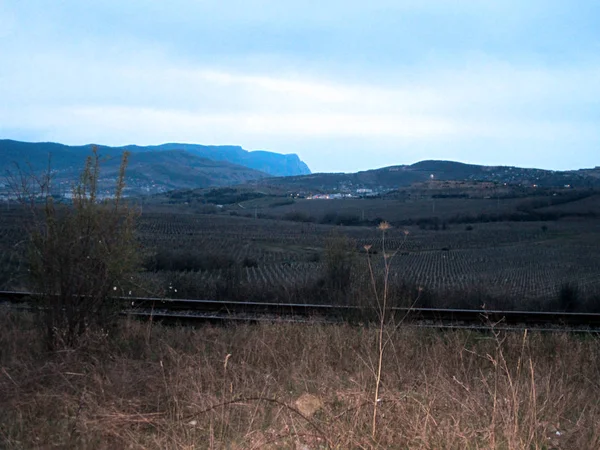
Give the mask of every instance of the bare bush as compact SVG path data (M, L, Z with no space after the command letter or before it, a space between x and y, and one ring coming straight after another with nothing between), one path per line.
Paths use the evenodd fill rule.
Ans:
M138 248L134 235L135 212L127 207L123 198L127 152L123 157L113 197L100 199L98 185L100 170L100 161L97 149L93 147L93 154L88 157L79 182L72 188L71 204L57 204L52 194L50 170L41 178L20 176L20 191L22 203L28 205L31 215L29 234L30 241L28 255L30 288L34 292L46 332L47 343L52 349L62 345L74 346L89 329L96 326L105 327L117 310L108 298L126 290L128 283L138 266Z

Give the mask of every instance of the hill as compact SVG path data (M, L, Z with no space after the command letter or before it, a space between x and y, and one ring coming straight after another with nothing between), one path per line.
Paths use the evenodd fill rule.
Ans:
M440 182L444 181L493 183L527 187L600 187L600 178L597 170L589 169L574 171L557 171L507 166L487 166L459 163L461 162L428 160L409 165L393 166L354 173L321 173L283 178L267 178L256 181L256 185L275 187L286 191L313 192L343 192L352 193L359 189L367 189L377 192L395 190L417 184L440 187Z
M218 161L226 161L231 163L248 167L275 176L289 176L310 174L311 172L307 165L295 154L282 154L265 151L254 151L250 152L239 146L208 146L193 144L169 143L156 146L141 147L135 146L129 146L123 148L133 152L146 151L184 150L202 158L206 158Z
M143 146L131 145L116 147L98 145L101 154L105 156L113 156L120 155L124 151L135 153L161 152L175 150L182 150L198 157L215 161L221 161L250 168L274 176L288 176L309 174L311 169L294 154L282 154L265 151L248 151L238 146L208 146L192 144L172 143L153 146ZM3 165L10 164L15 161L21 164L28 162L32 163L36 169L42 169L46 167L48 154L52 154L54 168L61 169L81 161L81 155L88 155L91 145L77 146L69 146L61 144L48 142L40 143L30 143L11 140L0 140L0 154L2 158L0 169L4 169Z
M130 145L121 147L97 146L100 154L104 160L102 176L108 181L116 172L120 157L124 151L129 151L131 155L128 173L128 185L137 192L161 192L173 189L198 188L239 184L269 176L284 176L311 173L307 166L294 154L285 155L266 151L250 152L236 146L206 146L191 144L168 143L156 146L142 146ZM84 163L85 157L90 154L91 145L69 146L57 143L30 143L11 140L0 140L0 174L5 175L7 171L14 171L17 165L37 173L51 167L59 184L69 185L76 179Z
M160 151L131 151L127 173L127 186L130 194L155 193L171 190L235 185L266 177L267 173L225 161L203 158L184 150L164 150ZM77 178L84 164L85 157L90 154L90 146L71 147L53 143L33 144L15 141L3 140L0 144L0 173L14 172L17 164L23 169L39 172L46 169L49 164L52 169L55 188L66 193ZM100 185L103 190L113 185L118 173L122 152L132 148L116 148L99 146L102 163Z
M179 189L186 189L200 187L214 187L236 185L261 178L268 177L266 173L224 161L217 161L198 157L188 152L181 150L171 150L167 151L139 153L131 153L127 171L127 186L135 192L145 193ZM109 186L115 185L112 181L117 177L121 158L114 157L103 163L101 176L108 182ZM66 178L74 179L78 172L65 172Z

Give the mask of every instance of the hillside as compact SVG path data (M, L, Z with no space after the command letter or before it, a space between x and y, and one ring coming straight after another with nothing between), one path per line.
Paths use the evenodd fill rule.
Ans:
M428 160L409 165L394 166L348 174L342 173L321 173L283 178L266 178L255 182L260 186L270 186L289 191L317 192L324 191L354 192L358 189L369 189L375 191L388 191L407 187L417 183L428 183L442 181L477 182L486 182L528 187L562 187L566 186L579 187L600 187L600 178L597 170L557 171L507 166L487 166L467 164L450 161L438 161Z
M181 150L171 150L158 152L132 153L130 157L127 172L127 184L129 188L140 193L199 187L215 187L239 184L265 177L268 174L242 166L233 164L223 161L217 161L198 157L188 152ZM112 158L104 162L102 169L102 177L109 182L117 177L121 158ZM78 172L66 173L68 179L73 179Z
M310 174L311 172L307 165L295 154L282 154L265 151L254 151L250 152L239 146L208 146L192 144L169 143L163 145L143 147L129 146L124 148L133 152L144 151L184 150L201 157L221 161L225 161L244 166L275 176L289 176Z
M294 154L285 155L266 151L247 151L238 146L207 146L192 144L169 143L155 146L142 146L132 145L117 147L98 145L101 154L105 156L113 156L120 155L124 151L128 151L134 154L139 153L161 152L175 150L183 150L195 156L216 161L221 161L250 168L274 176L283 176L302 175L310 173L309 167ZM52 156L53 167L60 170L79 163L82 159L81 154L86 155L90 149L90 145L78 146L71 146L55 143L30 143L11 140L0 140L0 154L2 158L0 162L0 170L4 171L7 164L11 165L15 161L22 165L28 162L32 164L34 169L38 170L46 167L49 152Z
M249 152L237 146L206 146L191 144L168 143L156 146L128 146L120 147L98 146L101 155L106 159L104 176L109 178L116 174L119 156L126 150L132 154L129 170L129 185L140 193L154 193L177 189L190 189L245 184L251 189L273 189L277 191L305 194L339 192L344 193L356 193L361 190L368 190L374 193L382 193L417 185L429 189L446 189L444 182L484 182L510 186L535 187L562 187L587 188L600 186L600 172L599 168L570 171L557 171L507 166L487 166L448 161L425 160L411 165L400 165L352 173L323 173L311 174L307 166L295 155L285 155L263 151ZM14 168L14 162L38 172L48 167L48 155L51 155L51 167L63 183L72 182L83 165L84 156L89 154L90 146L70 146L54 143L28 143L10 140L0 140L0 174Z
M266 177L267 173L225 161L203 158L183 150L165 150L161 151L145 151L131 152L127 172L127 186L130 194L154 193L177 189L181 189L226 186L244 183ZM16 164L28 171L38 172L47 169L49 162L52 169L55 189L67 193L83 167L86 156L90 154L90 146L72 147L51 143L38 145L14 141L0 141L0 173L15 172ZM99 147L99 152L102 157L100 186L103 190L113 186L117 176L123 148Z
M207 146L169 143L157 146L137 146L133 145L121 147L98 146L99 152L104 161L102 174L105 185L116 176L120 157L124 151L129 151L131 155L128 171L128 186L138 193L154 193L168 190L233 185L270 176L296 175L310 173L308 167L295 154L285 155L264 151L248 152L240 147L230 146ZM58 186L70 186L76 179L84 163L85 157L90 154L91 145L71 146L55 143L30 143L11 140L0 140L0 174L4 175L9 171L14 172L16 166L38 173L48 168L50 163Z

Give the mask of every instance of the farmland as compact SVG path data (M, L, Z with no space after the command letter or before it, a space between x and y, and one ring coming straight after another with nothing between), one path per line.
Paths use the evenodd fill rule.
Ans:
M462 292L477 291L506 300L507 306L527 309L557 296L562 285L575 284L583 296L592 297L600 291L600 273L598 269L600 222L593 221L549 223L479 223L470 230L458 225L448 227L445 231L423 230L416 226L391 230L386 237L386 247L391 250L401 248L392 261L393 280L423 287L434 292ZM206 255L221 255L241 267L238 274L242 286L292 286L318 280L327 270L321 256L332 227L328 226L259 219L219 216L198 217L191 215L171 216L167 225L163 215L143 217L139 232L143 241L158 248L169 248L185 252L187 248ZM369 244L376 251L381 249L382 238L373 227L344 227L342 232L354 240L358 250ZM200 271L193 275L199 284L214 281L225 272L221 269L217 271ZM357 257L359 270L366 255L360 253Z
M551 324L556 333L526 330L521 334L501 328L508 315L481 314L486 331L415 329L404 319L374 325L376 300L372 280L381 293L385 260L391 269L387 306L403 306L592 312L600 310L600 220L596 192L523 193L502 198L435 196L418 191L363 199L315 200L291 197L289 192L267 194L228 188L202 197L178 192L171 196L128 200L136 211L136 238L142 258L138 272L108 285L109 296L115 291L143 315L144 309L134 296L211 299L216 307L233 312L219 300L352 305L347 323L325 324L307 313L303 324L271 323L275 314L253 325L226 320L227 326L175 327L160 325L157 318L168 303L150 301L152 320L144 324L127 317L79 336L72 349L49 352L47 329L26 309L0 308L3 375L0 379L1 440L8 449L59 443L67 447L95 447L93 442L109 442L108 447L180 448L214 442L213 448L225 448L235 441L243 448L285 448L292 440L326 448L389 448L401 441L408 448L466 448L473 443L483 448L531 448L551 444L553 448L598 448L597 337L565 335L566 322ZM5 205L0 216L0 289L30 290L26 266L28 214L14 205ZM296 409L308 392L321 408L308 418ZM60 233L61 243L70 246L81 234ZM378 387L378 360L381 368L381 391ZM379 413L375 431L372 422L376 409ZM376 226L385 219L391 228ZM424 430L428 419L437 424Z
M594 218L599 199L596 194L554 204L537 196L503 199L414 198L410 200L378 199L296 200L253 198L210 214L198 213L197 207L184 204L145 206L138 220L137 234L144 254L144 266L136 283L136 295L160 295L176 297L309 302L322 303L333 301L352 303L369 301L368 257L376 268L382 264L382 235L374 225L383 219L394 225L385 235L386 252L393 253L391 277L398 302L410 303L417 298L421 306L478 307L482 305L511 309L598 309L600 290L600 220ZM21 213L13 208L0 215L1 281L3 289L27 289L22 258L25 248ZM327 283L328 271L327 244L341 236L349 238L349 286L340 297ZM512 214L525 211L524 204L546 213L559 214L560 219L550 221L534 220L522 221L500 220L488 222L460 221L455 217L475 217L484 213ZM285 220L291 212L300 213L300 217L361 216L356 226L333 225L325 221ZM367 256L365 246L372 246ZM576 300L576 305L564 304Z

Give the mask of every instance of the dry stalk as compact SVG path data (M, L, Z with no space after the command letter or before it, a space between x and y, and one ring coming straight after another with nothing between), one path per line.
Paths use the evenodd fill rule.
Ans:
M386 231L392 227L389 223L384 221L379 224L378 229L382 234L382 250L384 267L383 286L383 291L380 297L377 286L377 282L371 262L369 251L371 246L365 246L367 257L369 272L374 295L377 305L377 311L379 320L378 341L377 368L375 372L375 386L373 402L373 409L371 433L373 440L376 436L377 426L378 405L381 400L379 397L382 371L385 349L391 338L391 333L387 333L387 339L383 339L386 329L389 295L389 278L392 260L397 253L402 248L408 234L406 230L404 234L404 240L393 253L389 254L386 253L385 241ZM394 331L396 330L398 326L394 326Z

